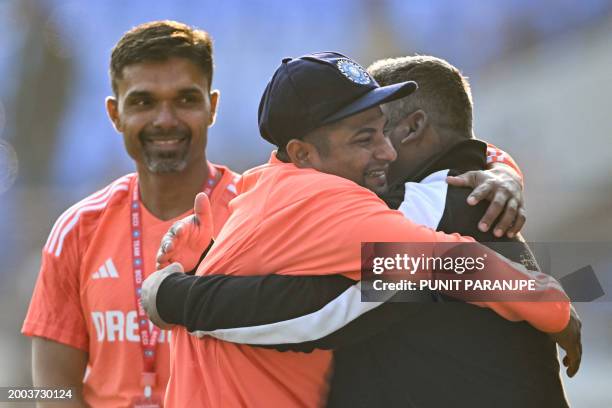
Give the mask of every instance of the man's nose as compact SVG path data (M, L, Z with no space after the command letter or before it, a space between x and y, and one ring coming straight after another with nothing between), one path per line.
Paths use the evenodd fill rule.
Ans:
M377 150L376 151L375 158L379 160L387 162L391 162L395 161L397 157L397 153L390 141L387 137L384 137L381 142Z
M163 102L159 104L153 124L157 128L165 129L174 128L178 123L175 110L171 104L167 102Z

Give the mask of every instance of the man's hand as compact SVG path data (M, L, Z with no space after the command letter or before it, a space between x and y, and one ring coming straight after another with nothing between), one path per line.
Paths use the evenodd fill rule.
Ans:
M162 283L167 276L173 273L180 272L184 272L183 268L180 263L173 263L168 266L151 274L143 281L141 295L141 303L149 319L153 324L162 329L169 329L173 326L165 322L160 316L157 309L157 293Z
M494 230L495 237L502 237L505 233L510 238L514 237L522 228L526 220L526 211L524 207L523 187L521 178L515 170L502 163L494 163L491 169L482 171L470 171L460 175L447 177L448 184L460 187L470 187L474 188L467 200L468 205L475 205L484 199L490 201L490 205L478 225L479 229L484 232L488 231L495 220L499 218Z
M564 350L566 351L566 354L562 361L564 366L567 367L566 374L567 372L568 377L573 377L579 369L582 355L581 332L581 323L580 319L572 305L570 305L570 319L565 329L557 333L549 333L550 337Z
M185 271L193 270L197 265L203 252L208 246L212 238L213 230L213 222L209 199L204 193L200 193L195 197L194 210L194 214L176 222L163 237L157 255L157 270L161 269L175 262L181 263Z

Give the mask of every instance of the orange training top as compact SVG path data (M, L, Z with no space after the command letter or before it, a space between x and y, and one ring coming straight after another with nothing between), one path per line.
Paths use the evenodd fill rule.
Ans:
M28 312L22 330L25 335L42 337L88 352L88 367L83 390L85 402L94 407L124 407L129 405L134 397L142 396L141 376L143 365L135 302L135 294L132 264L130 218L131 193L137 182L137 174L128 174L76 204L59 217L42 252L42 265ZM144 269L146 277L155 270L155 256L162 237L174 222L189 214L192 210L169 221L159 220L141 205L143 239ZM224 166L214 166L222 175L212 194L211 201L216 233L229 215L228 203L236 194L237 175ZM162 401L169 373L169 331L162 331L158 340L156 359L157 384L153 389L153 395Z
M238 185L239 196L230 203L231 214L212 248L197 271L197 275L218 274L251 275L267 273L298 275L342 274L358 281L361 267L361 242L474 242L470 238L436 232L407 220L400 212L390 209L373 193L346 179L280 162L272 155L269 163L246 172ZM319 350L309 353L283 352L222 341L208 336L201 339L191 335L182 327L173 328L173 342L171 354L171 374L165 401L167 407L312 407L321 406L325 400L328 374L331 366L331 351ZM498 307L493 304L483 304L510 320L527 320L539 328L564 328L569 315L567 302L558 302L547 306L515 302Z

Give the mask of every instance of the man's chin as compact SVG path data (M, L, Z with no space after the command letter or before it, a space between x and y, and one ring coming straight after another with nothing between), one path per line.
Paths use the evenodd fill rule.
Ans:
M366 184L366 188L375 193L378 195L386 193L388 190L388 185L386 182L382 184L378 183L374 184Z
M181 172L185 170L187 166L186 160L162 160L151 160L147 162L147 167L150 172L156 174L168 174Z

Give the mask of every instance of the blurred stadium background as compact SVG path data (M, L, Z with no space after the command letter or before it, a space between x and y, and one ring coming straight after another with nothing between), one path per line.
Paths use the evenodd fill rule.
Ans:
M262 90L281 58L314 51L339 50L366 65L379 58L420 53L443 57L462 69L471 80L475 103L476 135L506 149L520 164L526 176L528 223L524 233L530 241L591 241L612 248L609 232L612 228L612 165L610 96L612 91L612 0L512 0L493 2L470 0L357 0L249 1L245 0L152 2L141 0L120 1L0 0L0 83L0 303L0 386L30 384L30 341L19 333L38 271L40 250L55 219L70 204L134 168L105 114L103 100L111 92L107 73L111 48L121 34L134 25L155 19L174 19L206 29L215 39L214 87L222 91L218 119L209 134L209 159L241 171L266 160L272 147L259 138L255 114ZM581 370L575 379L564 379L570 400L575 407L612 407L612 305L609 294L603 301L576 305L583 319L584 356ZM595 269L607 292L612 292L612 249Z

